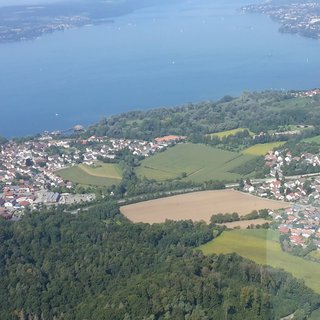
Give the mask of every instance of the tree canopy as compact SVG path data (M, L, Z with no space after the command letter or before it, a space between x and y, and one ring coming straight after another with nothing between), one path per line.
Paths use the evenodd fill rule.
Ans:
M172 134L190 136L195 135L202 136L205 134L243 127L247 128L256 133L265 132L272 129L276 129L280 126L295 124L305 124L318 126L320 122L319 96L308 98L299 98L287 92L273 91L259 92L261 93L254 92L250 93L246 92L237 98L226 97L216 102L204 102L196 104L190 104L174 108L162 108L145 111L136 111L128 112L106 118L101 121L87 130L86 135L106 135L111 137L144 139L149 140L159 136L170 135Z
M122 319L278 319L299 310L299 314L308 314L319 306L319 296L306 287L303 282L282 271L257 265L236 255L205 256L194 248L214 238L213 234L219 233L215 226L187 221L176 222L168 221L162 224L133 224L120 214L118 207L115 203L109 201L93 207L76 215L65 212L60 208L28 214L19 222L0 220L0 319Z

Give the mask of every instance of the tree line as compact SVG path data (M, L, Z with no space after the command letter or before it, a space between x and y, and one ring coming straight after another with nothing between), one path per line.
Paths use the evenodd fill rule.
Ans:
M133 224L122 215L114 202L109 201L92 207L86 211L80 211L77 215L65 213L62 208L44 209L40 212L28 214L19 222L0 220L0 319L38 320L43 319L69 320L74 319L112 319L116 320L131 319L200 319L222 319L229 320L258 319L277 319L296 312L296 319L304 319L314 310L319 307L320 298L300 280L295 279L283 271L261 266L233 254L204 256L196 247L211 240L222 231L214 225L202 222L182 221L178 222L168 221L161 224Z
M118 138L129 138L151 140L156 137L173 134L178 135L190 136L196 134L200 137L210 133L223 131L241 127L244 127L257 134L273 129L277 130L279 126L283 126L295 124L302 124L313 125L319 127L320 123L320 111L318 107L318 97L308 98L304 99L298 98L287 92L273 91L265 91L263 92L245 92L240 97L234 98L229 96L215 102L203 102L196 104L189 104L173 108L162 108L145 111L134 111L112 116L101 120L98 124L91 126L83 136L88 138L90 135L107 136Z

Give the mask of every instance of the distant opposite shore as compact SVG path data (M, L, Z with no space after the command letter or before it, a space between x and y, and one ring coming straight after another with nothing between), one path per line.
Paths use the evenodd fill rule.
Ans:
M315 70L320 70L320 41L278 32L279 25L265 15L245 14L239 8L252 4L252 0L232 0L228 1L192 0L167 1L159 3L140 0L137 7L125 6L113 11L111 17L101 17L97 8L91 13L99 23L81 20L75 12L69 9L69 17L75 17L72 23L84 21L87 27L67 28L68 23L58 20L66 27L65 31L46 34L35 40L0 44L0 98L1 104L0 135L8 137L32 135L44 131L66 130L78 124L85 126L98 122L104 117L134 110L145 110L161 107L177 106L202 101L215 101L226 95L239 96L243 91L296 90L320 87L319 76ZM46 16L50 16L53 7L46 5ZM0 18L5 15L7 8L0 8ZM31 6L28 10L42 10L40 5L37 9ZM105 19L114 23L102 23Z

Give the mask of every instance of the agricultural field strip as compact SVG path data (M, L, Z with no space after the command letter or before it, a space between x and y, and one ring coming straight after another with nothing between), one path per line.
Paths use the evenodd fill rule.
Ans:
M220 213L231 213L236 212L241 216L249 213L253 210L264 209L277 209L289 207L291 203L259 198L248 194L233 190L217 190L215 191L206 191L196 192L141 202L120 207L121 212L130 220L134 222L157 223L163 222L167 219L174 220L186 220L190 219L194 221L204 221L209 222L212 215Z
M203 145L192 144L180 144L162 153L153 156L145 160L143 160L141 166L136 169L136 173L141 177L144 176L151 179L162 180L175 178L184 172L188 175L185 179L192 177L195 181L202 182L211 179L234 181L242 177L238 174L232 173L231 170L249 160L255 156L249 155L241 155L243 154L223 150Z
M86 165L80 163L79 168L88 174L93 176L105 178L117 179L121 180L121 175L117 172L117 168L114 166L109 168L103 164L102 167L94 168L92 168ZM110 172L113 171L115 172Z
M114 184L118 184L122 180L118 178L117 179L94 175L92 175L88 173L84 170L78 166L74 166L72 167L67 168L57 171L56 173L65 180L68 180L74 182L72 183L77 183L84 186L110 186Z
M243 150L242 149L242 154L247 155L263 156L264 155L269 151L281 146L286 143L281 141L279 142L274 142L263 144L257 144Z
M319 281L320 275L320 264L315 262L309 261L302 258L291 255L289 253L283 252L278 241L278 233L275 231L268 231L259 229L261 230L235 230L225 232L217 238L199 248L205 254L209 254L213 253L218 254L226 254L234 252L257 263L283 269L296 277L304 280L308 286L320 294L320 285Z
M149 167L150 166L145 166L143 167L151 170L167 173L170 174L175 174L177 175L181 172L177 171L170 171L157 168ZM206 167L202 167L200 168L193 171L194 172L187 173L187 177L190 177L197 174L198 173L204 170L205 168ZM231 162L233 160L232 158ZM219 169L218 167L217 169Z
M259 219L247 220L243 220L231 222L223 223L220 225L226 226L226 227L231 229L239 227L241 229L245 229L249 226L254 225L261 225L265 223L269 223L270 221L260 218Z

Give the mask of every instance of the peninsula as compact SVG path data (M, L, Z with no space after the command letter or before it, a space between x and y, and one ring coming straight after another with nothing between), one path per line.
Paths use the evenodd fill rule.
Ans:
M283 33L287 33L298 34L302 36L316 39L320 38L320 1L310 1L292 2L280 1L275 2L271 1L270 2L259 4L254 4L242 7L242 11L246 13L256 13L265 14L272 18L275 21L281 24L279 31Z
M112 18L126 14L131 12L138 8L150 5L151 1L147 3L140 1L133 3L129 0L121 1L95 1L60 2L41 5L34 5L14 6L0 7L0 43L14 42L26 40L33 40L45 34L79 27L113 22Z

